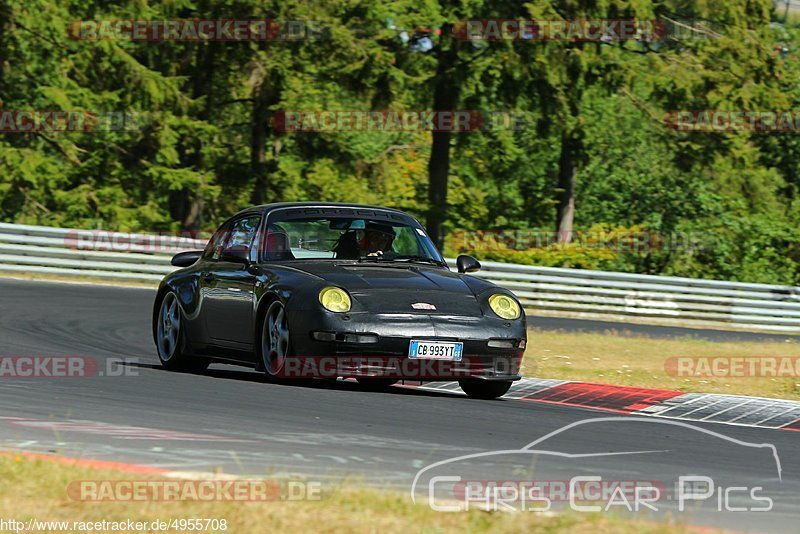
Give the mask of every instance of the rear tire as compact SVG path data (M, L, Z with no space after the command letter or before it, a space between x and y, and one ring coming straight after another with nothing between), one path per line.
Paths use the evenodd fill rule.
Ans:
M459 384L461 388L469 397L479 399L488 400L492 400L500 397L507 393L513 383L510 381L494 381L472 380L460 380Z
M182 309L175 294L171 290L164 295L160 305L155 327L156 331L156 342L158 356L162 366L167 370L183 372L201 372L207 369L210 362L204 359L193 357L185 352L185 344Z

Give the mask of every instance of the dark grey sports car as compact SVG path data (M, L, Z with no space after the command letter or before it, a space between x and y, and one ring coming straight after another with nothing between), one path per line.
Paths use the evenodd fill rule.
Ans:
M458 273L452 273L416 218L395 209L349 204L313 203L278 203L246 209L226 221L211 238L204 251L179 253L171 262L181 268L163 278L154 305L152 325L159 358L167 370L202 371L213 361L253 366L273 379L328 378L355 378L367 388L383 388L402 380L416 381L457 380L469 396L488 399L502 396L519 376L519 369L526 342L525 316L513 293L484 280L464 274L481 268L476 258L461 255L457 260Z

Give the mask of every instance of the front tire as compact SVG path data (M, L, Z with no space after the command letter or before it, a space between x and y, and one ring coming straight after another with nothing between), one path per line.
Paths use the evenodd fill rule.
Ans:
M260 345L261 363L267 376L272 379L282 378L287 357L291 355L290 333L286 311L284 306L280 300L275 300L269 306L262 320Z
M156 320L156 342L158 356L162 366L166 369L173 371L190 372L200 372L206 369L210 363L206 360L192 357L186 353L184 336L183 317L182 311L176 295L171 290L165 294L161 302Z
M459 381L460 387L469 397L479 399L488 400L492 400L500 397L507 393L513 383L510 381L494 381L476 380L463 380Z

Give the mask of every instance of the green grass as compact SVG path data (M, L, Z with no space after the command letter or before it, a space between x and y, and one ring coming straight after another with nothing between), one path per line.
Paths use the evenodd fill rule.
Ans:
M527 348L523 364L523 375L528 376L583 381L619 385L678 390L686 392L718 393L800 400L800 377L781 378L763 377L732 377L718 378L673 376L664 369L667 359L675 357L710 358L767 356L792 358L800 356L800 342L750 342L742 343L705 341L690 338L662 339L625 336L612 332L597 334L530 330Z
M613 533L664 533L687 532L681 525L661 524L629 520L614 516L595 514L542 515L531 513L493 513L473 510L462 513L438 513L424 505L412 503L407 494L361 488L348 488L335 490L316 501L254 503L250 502L141 502L130 503L110 502L83 502L70 499L66 491L69 482L84 480L128 480L157 479L155 476L139 475L104 469L94 469L23 456L0 455L0 518L25 521L32 517L38 520L99 521L147 521L183 518L227 519L229 533L268 532L323 532L327 533L412 532L482 532L556 533L560 532Z

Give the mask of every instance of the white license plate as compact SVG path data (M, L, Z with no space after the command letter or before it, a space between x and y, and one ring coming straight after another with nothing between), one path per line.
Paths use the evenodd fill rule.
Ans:
M425 341L426 340L411 340L408 355L410 359L429 359L455 361L461 361L463 353L463 343L459 342Z

